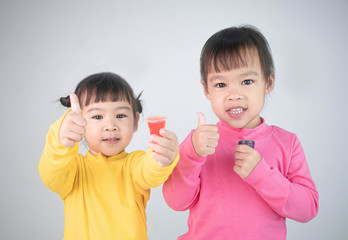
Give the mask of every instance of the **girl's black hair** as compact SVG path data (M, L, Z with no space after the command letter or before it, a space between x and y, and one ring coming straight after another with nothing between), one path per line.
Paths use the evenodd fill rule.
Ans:
M207 76L213 67L216 72L227 71L248 65L247 58L251 51L256 50L260 60L261 67L266 83L269 84L269 80L271 75L274 70L274 64L269 45L266 39L256 27L248 25L249 26L233 27L224 29L216 33L209 38L203 47L200 60L201 76L206 88L207 84Z
M142 91L136 98L130 85L123 78L118 75L114 73L108 72L104 72L91 75L82 80L76 87L75 93L78 97L81 106L88 106L93 99L94 102L117 101L126 101L132 106L134 117L136 117L136 113L142 113L142 106L140 98ZM70 97L69 96L65 97L61 97L60 100L61 104L66 107L71 107L70 101Z

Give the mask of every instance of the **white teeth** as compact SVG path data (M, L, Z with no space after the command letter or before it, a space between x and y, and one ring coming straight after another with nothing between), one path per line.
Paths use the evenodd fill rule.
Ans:
M234 108L236 109L232 109L231 108L230 113L235 114L239 114L243 112L244 111L243 108Z

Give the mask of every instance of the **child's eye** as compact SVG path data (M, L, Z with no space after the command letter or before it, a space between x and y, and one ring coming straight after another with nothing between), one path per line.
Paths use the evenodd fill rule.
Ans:
M254 81L250 79L246 80L245 79L242 83L242 85L249 85L253 83Z
M218 88L222 88L228 86L224 83L217 83L215 86Z
M103 118L101 115L97 115L92 117L94 119L98 119L99 120Z
M116 118L125 118L127 116L124 114L118 114L117 113Z

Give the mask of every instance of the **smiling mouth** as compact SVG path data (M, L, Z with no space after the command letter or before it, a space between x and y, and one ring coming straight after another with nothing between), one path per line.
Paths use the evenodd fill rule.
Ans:
M103 139L104 142L116 142L120 140L119 138L106 138L108 139Z
M240 114L246 110L244 109L240 107L241 108L233 108L227 111L230 113L233 114Z

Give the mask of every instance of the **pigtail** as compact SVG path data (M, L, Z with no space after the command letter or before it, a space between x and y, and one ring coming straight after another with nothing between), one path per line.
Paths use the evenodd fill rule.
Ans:
M143 109L142 104L140 98L143 92L142 90L135 100L136 108L137 112L140 114L142 113Z
M59 99L61 104L65 107L70 108L71 106L70 100L70 96L69 95L65 97L62 97Z

